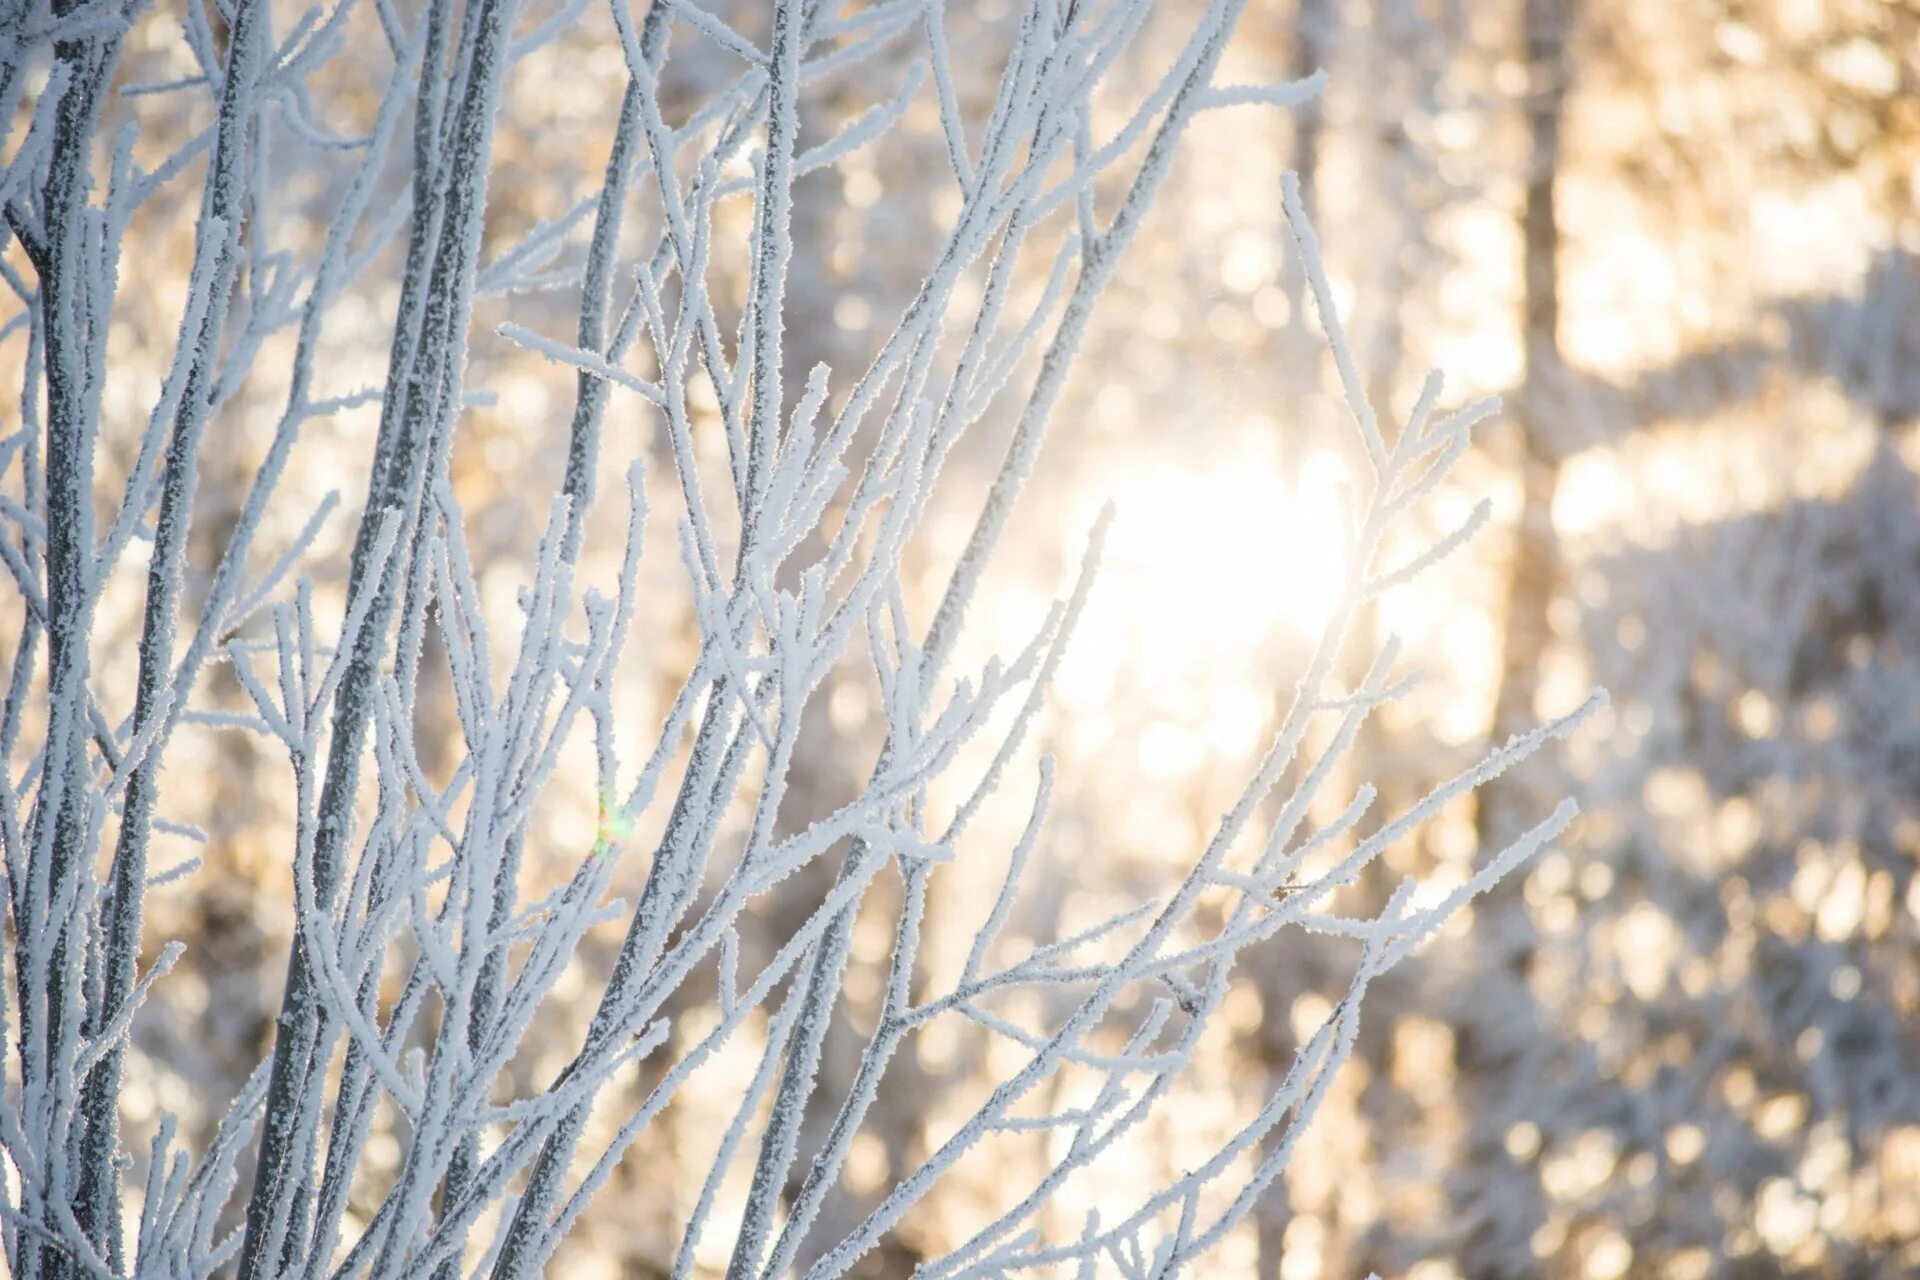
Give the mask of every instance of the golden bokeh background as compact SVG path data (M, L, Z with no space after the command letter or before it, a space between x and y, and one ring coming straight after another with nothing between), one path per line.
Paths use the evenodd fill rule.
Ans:
M1218 1277L1888 1277L1920 1272L1920 260L1920 10L1905 0L1253 0L1221 79L1270 82L1324 64L1331 88L1313 109L1204 116L1100 312L967 644L970 661L1024 644L1072 568L1103 503L1117 508L1104 571L1037 737L1061 764L1037 893L1009 929L1041 938L1102 918L1168 876L1233 796L1342 581L1336 492L1353 463L1332 368L1307 309L1278 206L1281 169L1300 169L1370 395L1397 422L1436 366L1453 402L1497 392L1508 406L1439 496L1435 534L1491 495L1492 530L1366 615L1372 635L1397 634L1430 680L1371 726L1349 767L1402 806L1472 760L1512 704L1549 717L1604 683L1614 702L1562 750L1503 782L1498 800L1542 812L1570 793L1586 810L1575 831L1374 991L1359 1049L1283 1181L1203 1271ZM208 833L202 869L153 895L147 936L190 946L137 1025L123 1108L135 1146L166 1109L203 1131L266 1047L292 921L284 766L244 735L188 724L168 756L166 817ZM789 369L859 367L917 286L928 236L954 212L930 93L889 141L799 185ZM474 323L474 404L451 454L482 586L504 629L560 470L572 375L492 336L503 320L560 332L574 303L567 290L483 298ZM1345 987L1327 944L1288 935L1256 951L1183 1094L1130 1138L1125 1164L1145 1186L1176 1176L1242 1122ZM600 170L626 70L604 13L592 10L509 79L488 243L564 213ZM577 1280L666 1275L715 1133L757 1060L759 1028L729 1044L633 1151L553 1266ZM650 415L629 399L609 414L603 494L638 455L659 493L621 704L640 751L698 640L673 547L672 474ZM896 1068L829 1213L854 1214L940 1139L1014 1051L935 1026ZM168 358L193 210L161 201L140 216L106 394L101 487L115 492ZM342 497L312 556L320 609L334 611L378 409L362 405L312 423L261 537L287 543L331 490ZM1001 1179L1047 1166L1050 1138L1030 1135L972 1157L865 1267L890 1277L963 1238ZM208 573L279 404L276 338L207 446L194 569ZM878 744L878 708L849 680L803 738L790 817L823 812L858 786ZM373 272L327 327L327 396L381 382L398 284ZM890 887L870 894L824 1076L843 1084L878 1001L890 940ZM1385 860L1438 895L1467 879L1491 817L1466 799ZM599 927L515 1075L534 1088L563 1066L619 935ZM585 750L537 816L529 878L555 874L598 833ZM986 0L951 7L962 105L984 115L1015 6ZM167 5L146 9L127 40L124 80L155 84L193 73ZM1528 320L1529 184L1555 191L1548 252L1559 315L1547 332ZM908 593L921 609L968 532L969 505L934 512ZM347 59L326 73L330 127L364 128L378 84ZM97 655L138 635L140 574L124 573L102 603ZM127 98L158 144L204 125L200 97ZM662 90L690 101L727 69L687 43ZM584 573L613 574L624 510L602 501ZM788 906L759 910L765 950L825 891L816 868ZM927 963L956 965L972 941L933 904ZM981 815L980 845L1010 847L1027 815L1012 796ZM868 105L857 79L809 110L820 137ZM992 416L950 482L985 481L1005 430ZM285 208L325 209L326 173L288 166ZM942 891L990 901L999 867L981 863ZM717 211L716 241L743 242L751 210L742 200ZM1177 33L1200 5L1158 0L1149 29ZM725 1216L707 1234L701 1274L726 1268ZM676 1041L702 1033L701 992L688 992ZM451 691L423 676L428 710L450 724ZM1528 47L1542 20L1565 34L1559 57ZM752 35L763 5L711 5ZM210 703L243 705L231 674L217 671ZM1538 111L1560 120L1556 145L1538 146ZM157 867L196 852L162 835ZM616 887L630 894L646 868L635 852ZM397 1162L399 1137L384 1130L371 1157ZM700 462L725 474L718 431Z

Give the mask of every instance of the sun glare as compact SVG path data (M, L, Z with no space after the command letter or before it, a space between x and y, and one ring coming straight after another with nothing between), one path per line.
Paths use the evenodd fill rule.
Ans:
M1088 634L1106 634L1124 647L1131 675L1146 683L1205 684L1219 678L1236 659L1259 661L1275 642L1313 636L1331 615L1345 586L1346 570L1338 487L1346 479L1343 464L1330 454L1312 454L1288 477L1266 457L1223 459L1200 465L1151 466L1123 474L1107 487L1117 508L1098 598L1107 617L1091 619Z

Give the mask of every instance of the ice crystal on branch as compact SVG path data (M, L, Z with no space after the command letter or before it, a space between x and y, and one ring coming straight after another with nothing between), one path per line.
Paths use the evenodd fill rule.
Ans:
M1371 470L1345 502L1346 581L1282 717L1213 835L1158 892L1011 960L997 944L1044 848L1054 766L1023 749L1097 578L1099 528L1077 576L1020 651L962 672L956 653L1093 315L1197 114L1294 105L1319 84L1217 85L1243 0L1213 0L1164 48L1146 3L1037 0L1017 15L985 114L968 113L941 0L888 0L848 9L772 0L761 32L688 0L523 12L516 0L339 0L291 19L254 0L214 15L190 4L174 37L190 75L135 82L125 37L160 20L129 6L59 0L5 15L6 224L27 265L5 273L19 316L5 329L22 375L0 545L18 603L0 755L8 921L5 1252L17 1277L536 1276L630 1149L729 1043L758 1053L684 1224L675 1275L724 1232L729 1277L847 1274L974 1150L1013 1135L1047 1135L1051 1164L920 1270L927 1276L1183 1272L1239 1221L1284 1165L1354 1041L1367 985L1570 821L1565 804L1445 897L1421 906L1403 883L1376 914L1343 912L1339 891L1440 808L1570 728L1588 708L1508 743L1401 814L1364 824L1374 794L1331 795L1361 722L1411 687L1391 640L1351 688L1337 662L1354 610L1448 554L1485 520L1485 507L1418 555L1387 561L1383 540L1457 462L1488 405L1441 414L1438 377L1397 429L1367 402L1294 188L1283 202ZM290 784L293 936L269 1054L196 1150L162 1122L134 1177L118 1119L135 1010L178 952L142 964L146 894L184 871L148 865L169 804L166 754L186 723L265 741ZM1181 1179L1057 1231L1061 1190L1113 1158L1127 1132L1174 1096L1249 946L1292 928L1358 944L1350 987L1260 1109ZM829 197L803 177L890 143L923 105L940 127L956 213L926 246L921 284L865 365L789 378L799 206ZM574 371L563 475L525 562L487 561L455 480L474 361L496 338ZM603 110L605 168L596 191L514 236L489 219L509 89L538 49L604 19L626 86ZM1014 1048L1018 1063L868 1209L849 1220L824 1212L903 1047L942 1021ZM885 740L858 794L808 822L783 821L802 725L832 672L865 672ZM365 497L336 590L317 547L336 526L331 498L287 537L267 518L303 440L357 406L377 406L377 429L343 484ZM698 637L639 759L614 694L636 653L645 565L673 563ZM945 891L952 864L997 856L969 826L1000 787L1030 794L1030 817L959 975L933 982L921 954L925 918L982 912ZM832 1016L845 1004L855 919L883 876L897 883L884 988L848 1086L831 1096L820 1066ZM178 332L116 490L98 463L122 441L113 339L166 298ZM196 482L245 421L274 423L204 583L189 572L190 541L211 519ZM903 579L935 501L974 513L934 609L917 617ZM593 760L594 830L580 846L546 848L532 815L572 758ZM397 285L377 388L336 350L347 309L392 264ZM608 581L585 580L602 463L626 466L626 534ZM563 1066L528 1083L530 1047L583 967L595 1008L567 1033ZM196 217L177 298L158 289L137 226ZM1002 461L981 493L950 460L996 405L1014 407ZM818 867L832 887L772 938L754 912ZM131 651L101 642L102 601L132 589L144 602ZM351 135L328 125L346 75L372 76L371 117ZM806 127L824 94L869 93L873 104L823 139ZM431 739L422 689L444 687L458 731ZM671 497L672 546L646 539L649 495ZM582 945L603 921L626 927L607 965ZM706 93L667 89L679 56L697 59ZM1016 277L1048 281L1031 313L1009 308ZM636 423L669 475L649 490ZM480 328L480 298L503 298L514 319ZM1270 577L1235 590L1287 592L1284 547ZM534 297L578 299L570 329ZM1140 58L1161 68L1143 84L1111 73ZM212 699L213 671L229 672L242 702ZM640 865L631 902L613 896L617 874Z

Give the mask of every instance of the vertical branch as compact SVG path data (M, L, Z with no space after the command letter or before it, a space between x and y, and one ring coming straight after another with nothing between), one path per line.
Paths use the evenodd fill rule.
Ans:
M267 7L263 0L245 0L237 9L229 43L212 162L204 199L196 254L213 260L198 331L183 335L191 362L169 444L149 567L147 597L141 637L132 737L137 742L187 691L170 686L176 616L192 513L201 430L211 409L223 327L237 269L239 236L246 199L247 152L252 131L254 86L266 41ZM102 1000L88 1015L92 1035L118 1017L131 991L138 954L148 846L161 750L156 743L142 755L127 783L113 863L107 913ZM82 1183L76 1211L82 1227L119 1267L123 1251L114 1159L117 1151L117 1104L124 1046L114 1044L86 1081L86 1132L80 1158Z
M755 258L747 318L752 345L752 385L748 426L749 442L746 524L750 531L756 524L778 443L782 401L782 344L786 280L792 249L790 228L795 155L799 125L800 58L803 42L803 8L801 0L776 0L767 69L767 146L761 162L761 181L755 221ZM743 551L751 537L743 537Z
M1282 285L1290 307L1285 327L1283 356L1289 376L1300 379L1299 396L1318 390L1323 348L1313 333L1307 314L1309 300L1306 283L1296 260L1290 258L1283 270ZM1290 73L1296 81L1326 70L1335 57L1340 33L1340 17L1335 0L1296 0L1290 66ZM1314 218L1320 215L1319 164L1326 122L1324 94L1303 100L1291 113L1292 134L1290 167L1299 177L1305 210Z
M477 255L491 161L491 140L500 87L506 68L515 0L480 0L463 33L463 94L451 128L429 156L416 151L416 181L424 168L445 178L440 201L417 206L410 250L370 491L349 571L349 595L358 595L372 562L377 525L392 509L406 512L405 542L425 511L424 487L435 470L433 458L445 446L461 394ZM242 1280L258 1280L300 1255L312 1174L310 1149L317 1124L320 1091L309 1086L334 1035L318 991L305 930L297 927L273 1059L265 1127L240 1262ZM332 906L358 790L361 754L374 701L376 669L385 651L404 555L382 559L379 581L334 704L331 745L319 803L311 869L317 903ZM420 308L417 340L409 333L410 303ZM429 118L421 126L422 140L437 138Z
M72 1174L54 1148L67 1142L59 1112L78 1105L73 1081L59 1078L59 1061L81 1029L71 1023L84 970L85 928L75 909L81 881L90 877L93 802L87 738L89 636L98 584L93 559L93 483L108 287L94 260L102 224L89 199L94 135L119 49L118 35L94 31L56 43L53 85L60 94L39 208L40 236L26 244L39 279L46 396L46 486L47 726L42 783L33 819L24 915L16 917L17 978L21 991L22 1090L47 1099L55 1111L36 1116L37 1157L65 1177ZM67 1276L74 1265L68 1254L50 1244L21 1250L21 1280ZM43 1227L50 1200L64 1201L71 1193L69 1185L41 1186L42 1203L29 1210ZM55 19L72 17L82 0L54 0Z
M621 101L612 148L606 165L582 288L577 343L581 350L599 352L604 344L611 280L640 130L640 83L630 75ZM610 393L608 381L584 372L578 374L563 490L569 499L561 556L570 567L579 556L598 463L600 428ZM476 984L474 1016L470 1025L470 1049L477 1051L494 1024L505 976L506 954L502 947L487 957ZM525 834L517 830L508 837L506 858L495 887L491 928L503 929L512 911ZM443 1205L455 1204L467 1192L477 1166L479 1133L470 1132L461 1138L450 1162L440 1197ZM649 53L665 39L667 6L657 2L650 7L643 26L642 45ZM457 1251L438 1269L438 1280L455 1280L460 1271Z

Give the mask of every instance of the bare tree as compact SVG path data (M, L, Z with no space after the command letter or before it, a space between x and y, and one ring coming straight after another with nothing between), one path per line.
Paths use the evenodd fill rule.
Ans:
M580 3L535 20L513 0L321 7L280 29L261 0L185 14L182 39L197 72L165 84L129 83L118 62L136 7L65 0L9 10L6 94L26 92L16 66L45 66L0 184L29 271L7 270L26 352L0 541L21 618L0 742L14 1053L0 1136L16 1180L0 1210L9 1265L21 1277L537 1275L623 1156L724 1044L757 1043L759 1064L714 1148L673 1269L688 1275L705 1231L731 1230L729 1276L842 1275L886 1238L970 1151L1046 1134L1065 1152L921 1271L930 1278L1109 1265L1128 1275L1176 1275L1236 1225L1285 1164L1354 1038L1367 984L1571 820L1566 802L1451 891L1417 903L1409 881L1373 913L1342 912L1336 896L1385 848L1578 721L1590 708L1518 737L1359 838L1374 793L1362 784L1331 824L1306 820L1367 716L1411 687L1388 638L1358 680L1342 681L1339 655L1354 612L1455 549L1484 523L1486 506L1412 559L1388 563L1382 538L1448 474L1491 404L1440 414L1436 375L1401 431L1382 428L1341 331L1296 184L1284 200L1367 466L1350 494L1348 588L1238 799L1170 885L1093 926L1009 957L996 944L1043 834L1052 765L1039 761L1027 827L959 972L927 971L921 929L977 815L1010 775L1089 592L1100 544L1021 650L959 676L955 649L1087 328L1190 124L1204 110L1297 104L1319 84L1215 85L1241 0L1213 0L1185 26L1110 135L1094 133L1093 95L1148 31L1148 5L1035 2L1021 12L986 120L963 117L940 4L889 0L847 12L782 0L755 34L685 0L608 14L625 74L597 187L515 238L488 235L506 88L518 65L586 19ZM134 1184L116 1119L130 1022L179 947L139 972L151 836L164 829L166 748L185 722L256 735L284 755L293 798L294 932L272 1050L197 1154L161 1124ZM785 377L797 179L887 138L930 95L959 209L927 257L921 286L857 376ZM1244 949L1287 928L1327 932L1356 946L1346 994L1246 1124L1186 1176L1054 1233L1045 1214L1064 1185L1109 1163L1190 1066ZM563 476L503 627L452 478L458 424L492 360L537 357L572 374ZM902 1045L939 1019L1015 1046L1022 1059L858 1221L823 1233L822 1209ZM102 534L93 524L118 295L165 265L129 259L130 230L151 200L199 183L176 345ZM616 690L636 612L649 489L642 460L606 443L611 415L636 414L659 434L697 648L641 761L622 761ZM280 547L256 546L303 433L356 406L378 404L363 507L337 592L308 574L331 501ZM859 670L883 715L885 744L857 796L792 826L779 821L803 719L830 671ZM270 363L285 389L270 445L195 610L184 607L199 454ZM822 1042L845 989L851 921L881 875L899 882L883 1004L841 1097L817 1099ZM596 924L627 923L566 1067L531 1092L509 1088L536 1024ZM381 386L327 388L330 314L347 293L391 265L399 281ZM912 617L900 563L936 498L975 505L972 531L929 618ZM836 133L807 146L800 125L822 86L915 37L924 53ZM126 575L145 576L131 707L91 661L94 612ZM756 970L742 959L742 913L816 864L833 886ZM110 107L157 94L207 104L211 121L146 169ZM597 836L587 848L538 848L532 820L573 758L592 761ZM1002 398L1017 407L1002 462L983 496L939 484L953 447ZM536 308L496 329L521 355L471 345L478 299L563 290L577 299L570 333L542 334ZM625 472L628 522L609 580L586 583L588 516L605 468ZM675 48L729 61L733 77L669 122L660 85ZM317 244L281 216L294 149L325 173L332 202ZM443 668L459 726L430 777L415 699L427 662ZM372 113L358 134L331 131L316 97L353 74L371 88ZM609 894L642 825L657 834L633 905ZM225 663L248 701L235 709L197 702L208 665ZM824 1101L834 1120L816 1150L800 1149L801 1117ZM1008 313L1022 272L1048 281L1031 314ZM751 203L746 244L719 234L731 200ZM717 993L697 1019L672 1001L696 979ZM610 1083L640 1074L647 1086L613 1117ZM398 1166L376 1174L369 1141L393 1135ZM544 897L527 891L533 858L558 877ZM727 1173L751 1149L751 1182L736 1198Z

